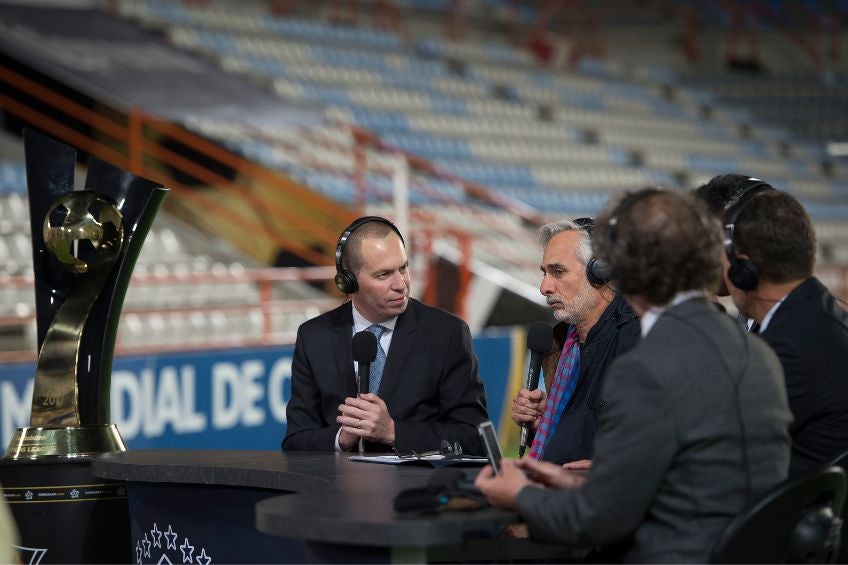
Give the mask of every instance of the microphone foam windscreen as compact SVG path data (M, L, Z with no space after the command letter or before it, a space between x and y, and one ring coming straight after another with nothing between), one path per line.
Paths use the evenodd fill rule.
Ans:
M377 340L374 334L368 331L360 331L353 336L352 343L352 353L354 360L360 363L372 363L376 357L377 351Z
M543 322L536 322L528 328L527 339L527 346L530 350L542 353L546 353L551 349L553 342L553 330L549 325Z

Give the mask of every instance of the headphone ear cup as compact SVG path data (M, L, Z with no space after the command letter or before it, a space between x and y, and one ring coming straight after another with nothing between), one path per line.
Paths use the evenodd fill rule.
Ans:
M358 282L354 274L350 271L346 269L342 269L335 276L334 281L338 289L345 294L354 294L358 289Z
M611 270L606 262L600 259L592 258L587 265L586 274L588 281L595 285L605 285L611 278Z
M728 278L733 285L737 288L744 291L749 291L753 290L758 286L759 280L759 275L756 266L750 260L746 259L735 258L732 262L728 270Z

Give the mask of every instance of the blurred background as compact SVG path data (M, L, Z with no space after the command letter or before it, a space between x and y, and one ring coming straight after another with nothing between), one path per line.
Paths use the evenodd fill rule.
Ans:
M596 215L612 195L654 184L688 191L718 174L735 172L759 177L801 199L815 222L818 238L817 274L835 294L848 299L848 18L848 1L470 0L218 0L0 1L0 440L25 418L36 351L32 266L22 129L34 128L78 149L78 183L83 184L87 160L93 156L172 188L138 261L120 319L112 413L131 446L178 446L186 436L208 437L210 445L240 444L254 426L268 426L272 449L282 437L291 348L298 324L342 302L332 283L337 236L357 216L378 213L395 221L407 238L415 297L461 315L472 328L494 420L499 421L524 372L524 327L536 320L553 320L540 294L536 229L550 220ZM267 390L266 403L240 398L238 382ZM205 426L185 424L194 411L205 414ZM170 416L155 411L174 401ZM213 430L233 432L224 442Z

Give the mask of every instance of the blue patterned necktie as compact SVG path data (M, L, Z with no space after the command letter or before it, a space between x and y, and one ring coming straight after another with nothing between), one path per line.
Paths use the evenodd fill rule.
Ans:
M376 357L370 368L369 383L369 392L377 394L381 381L382 375L386 360L386 353L380 342L381 337L387 328L377 324L373 324L365 329L376 336L378 345Z

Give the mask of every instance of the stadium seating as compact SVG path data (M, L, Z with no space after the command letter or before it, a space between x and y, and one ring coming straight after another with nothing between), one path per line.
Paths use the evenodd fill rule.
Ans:
M759 176L800 197L817 223L822 258L837 264L848 261L848 205L844 202L848 181L846 168L828 162L821 147L803 141L778 121L770 122L771 105L763 103L760 115L725 101L753 97L760 91L754 83L718 85L684 79L674 58L660 47L674 32L658 15L611 11L606 22L615 28L608 59L582 58L574 68L539 65L529 50L511 44L495 27L472 29L465 41L444 40L413 15L444 15L449 2L409 0L396 2L406 17L403 31L329 22L315 9L277 17L263 3L218 1L196 5L173 0L124 0L115 3L119 14L162 33L169 43L215 61L235 79L259 81L290 103L323 110L325 123L282 131L191 116L184 125L343 204L354 205L364 196L370 214L389 210L399 152L414 162L409 172L412 231L461 229L472 236L475 274L491 268L516 281L528 297L538 295L533 227L507 210L524 210L537 219L595 215L614 194L654 184L692 188L716 174L735 171ZM137 330L146 323L177 327L176 334L202 324L220 327L230 296L240 296L246 331L260 318L255 284L224 293L196 281L197 293L167 282L158 287L159 297L131 290L127 307L143 310L188 303L211 308L207 313L126 323ZM152 257L173 256L173 263L148 262L143 253L138 268L140 275L168 280L239 269L239 263L182 247L178 229L155 230L148 243ZM7 269L25 263L14 237L0 238L0 254L9 258ZM271 324L281 332L291 332L308 308L295 315L279 315ZM21 165L0 166L0 184L20 185ZM21 207L21 197L8 189L1 206ZM495 15L508 9L502 0L485 0ZM640 65L635 58L650 49L652 66ZM526 25L536 17L531 8L517 14ZM4 213L0 218L0 234L13 232ZM434 247L450 255L451 242L442 241ZM786 91L799 90L799 84L787 82Z

